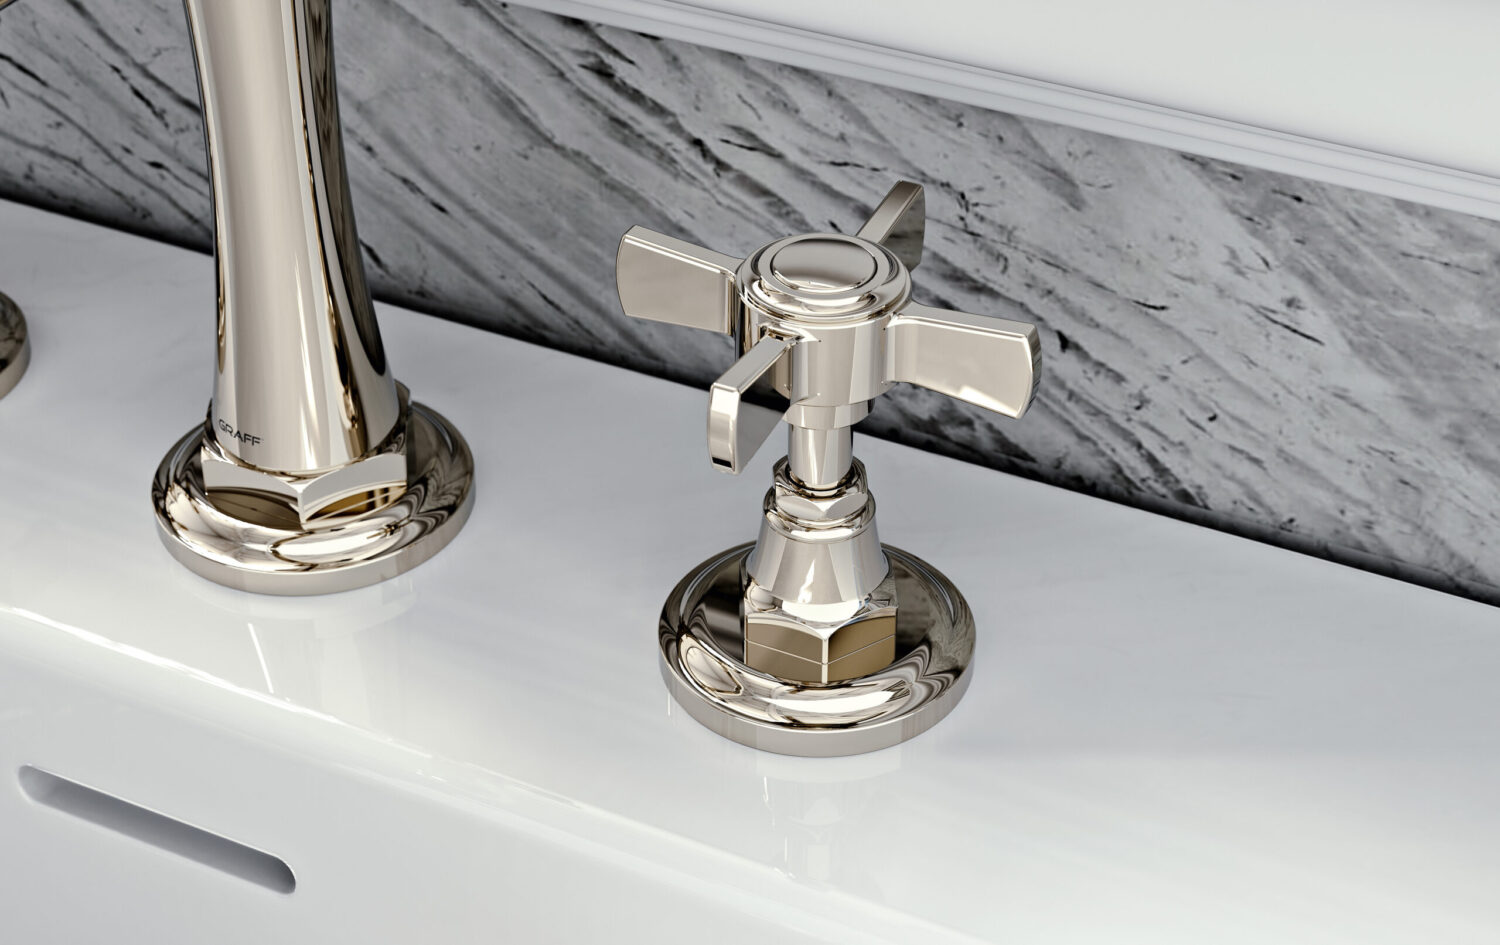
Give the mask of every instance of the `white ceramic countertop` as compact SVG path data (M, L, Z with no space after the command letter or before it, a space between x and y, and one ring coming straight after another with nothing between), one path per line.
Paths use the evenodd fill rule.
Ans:
M1250 4L1228 0L1049 0L932 0L916 5L900 0L520 0L526 5L1182 150L1500 219L1500 70L1495 67L1494 39L1500 35L1500 4L1478 0L1266 0Z
M704 453L704 393L386 306L380 315L399 378L466 432L478 465L478 505L463 533L433 560L392 583L324 598L268 599L213 586L174 564L155 536L147 485L164 450L203 415L210 383L212 264L209 258L12 205L0 205L0 285L26 309L35 348L30 373L0 407L0 907L6 940L179 942L476 941L1182 943L1494 943L1500 917L1500 612L1473 603L865 437L857 441L881 504L881 536L942 568L967 595L980 628L973 683L963 702L938 728L896 749L832 761L764 755L711 735L670 704L657 673L654 635L661 600L689 566L752 535L773 449L738 480L711 471ZM33 765L281 856L297 876L297 891L282 895L29 801L16 782L20 766Z

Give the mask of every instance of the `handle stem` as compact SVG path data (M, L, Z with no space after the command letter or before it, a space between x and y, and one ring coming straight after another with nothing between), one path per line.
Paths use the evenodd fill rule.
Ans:
M852 427L844 426L831 429L814 429L792 425L789 429L788 465L791 477L802 485L813 490L827 490L838 486L849 472L853 461L852 444Z

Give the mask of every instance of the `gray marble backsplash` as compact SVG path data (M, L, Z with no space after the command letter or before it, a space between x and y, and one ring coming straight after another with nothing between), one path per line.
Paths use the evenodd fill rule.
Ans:
M915 388L891 392L861 429L950 455L1498 603L1500 564L1492 544L1500 519L1500 223L850 80L482 0L348 0L335 5L339 82L353 189L370 276L380 298L615 364L702 385L731 363L727 339L623 318L614 299L612 260L619 234L637 222L739 255L778 235L814 229L852 230L897 177L927 185L930 228L917 296L932 304L1035 321L1042 328L1045 374L1033 412L1013 422ZM192 61L177 0L24 0L0 14L0 195L197 248L210 248L210 210Z

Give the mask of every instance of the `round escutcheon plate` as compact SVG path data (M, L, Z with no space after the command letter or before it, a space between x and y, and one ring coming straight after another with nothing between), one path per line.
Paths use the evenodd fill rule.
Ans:
M748 543L714 556L693 570L673 589L664 606L659 629L661 671L672 696L694 719L724 737L755 748L783 754L822 757L858 754L896 745L932 727L952 709L968 686L974 642L974 623L967 604L951 582L921 559L884 545L897 585L897 659L880 673L823 686L791 683L751 669L744 664L740 611L744 563L754 544Z
M245 520L213 504L204 491L199 453L205 430L199 426L178 442L162 461L153 483L152 494L161 539L175 558L197 574L222 585L251 592L284 595L323 594L352 589L395 577L432 557L455 536L469 515L473 500L473 460L466 442L444 417L418 403L410 403L407 416L407 489L399 499L374 511L327 528L282 528Z

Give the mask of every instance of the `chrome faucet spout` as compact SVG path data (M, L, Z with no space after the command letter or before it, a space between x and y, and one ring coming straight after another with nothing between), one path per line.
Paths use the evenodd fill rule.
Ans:
M329 0L270 2L235 0L185 0L199 77L213 195L218 282L218 340L211 431L224 451L252 466L286 472L313 472L344 465L369 452L391 433L399 417L398 399L367 289L346 177L334 76Z
M197 68L213 199L217 288L217 330L213 392L206 423L183 438L164 459L152 488L162 539L179 561L212 580L246 590L290 595L337 591L392 577L430 557L458 531L472 504L472 458L462 437L444 418L410 399L391 371L367 287L346 174L336 90L329 0L184 0Z

